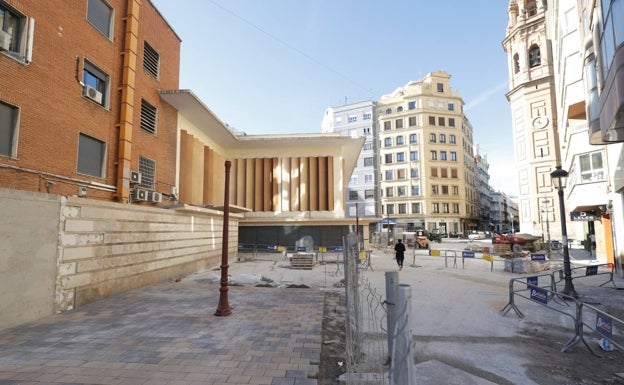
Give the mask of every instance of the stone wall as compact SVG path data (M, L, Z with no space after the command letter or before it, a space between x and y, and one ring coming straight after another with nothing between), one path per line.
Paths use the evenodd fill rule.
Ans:
M180 277L207 267L220 265L222 249L222 212L185 205L169 209L107 202L79 198L0 189L0 203L5 210L0 223L0 234L4 240L0 246L0 329L39 318L57 312L62 312L114 294L144 286L156 282ZM229 240L228 250L232 259L236 257L239 215L230 213Z

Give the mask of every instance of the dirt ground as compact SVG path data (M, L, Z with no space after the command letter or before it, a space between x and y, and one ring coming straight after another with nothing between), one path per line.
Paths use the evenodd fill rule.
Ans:
M346 349L345 345L346 341L345 328L345 297L344 293L330 292L325 293L324 311L322 329L322 341L319 370L318 385L337 385L339 376L343 374L345 370L345 353ZM340 365L341 361L344 365Z
M492 343L505 343L514 344L530 358L529 363L525 365L525 373L534 383L550 385L624 385L624 379L614 374L624 372L623 352L604 352L595 344L590 345L593 350L604 357L592 356L583 343L579 342L565 352L560 351L564 343L571 337L569 329L547 330L541 325L531 325L521 332L523 338L506 341L493 339ZM338 379L344 372L345 366L338 363L345 363L345 306L344 293L327 292L325 296L322 341L318 383L322 385L339 385ZM436 336L424 337L414 336L416 348L416 363L433 359L447 363L474 375L501 385L517 385L488 371L469 366L450 357L429 355L423 352L418 353L418 346L426 342L436 341ZM466 340L466 349L471 350L473 341Z

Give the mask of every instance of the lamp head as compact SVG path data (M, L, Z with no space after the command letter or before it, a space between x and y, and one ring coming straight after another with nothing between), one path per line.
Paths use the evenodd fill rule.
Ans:
M561 190L565 188L567 180L568 174L568 172L562 169L561 166L556 166L556 169L550 174L551 178L552 184L557 190Z

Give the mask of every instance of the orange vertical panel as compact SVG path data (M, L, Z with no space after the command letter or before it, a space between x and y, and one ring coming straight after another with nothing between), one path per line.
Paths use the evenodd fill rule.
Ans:
M229 198L230 204L238 205L237 204L237 198L236 200L237 194L237 189L238 181L237 177L238 171L238 163L235 159L231 162L230 175L230 181Z
M253 160L254 162L254 204L253 211L263 211L263 193L264 189L263 184L263 158L257 158Z
M290 190L290 203L291 211L300 211L300 195L299 197L300 189L299 161L299 158L291 158L290 161L291 165L290 170L291 179Z
M291 178L290 169L290 158L281 158L280 161L281 179L280 198L281 210L284 212L291 211L290 198L290 176Z
M325 211L328 209L327 192L328 185L327 182L327 157L319 157L318 174L318 184L319 206L319 211Z
M263 176L262 180L263 186L263 204L262 211L273 211L272 204L272 158L263 158Z
M192 198L191 203L199 205L203 204L204 169L204 147L202 142L198 139L194 137L192 147L193 145L192 154L193 152L192 169Z
M319 157L309 157L309 198L309 210L314 211L319 211L319 168Z
M601 219L605 237L605 248L607 259L607 263L615 263L614 256L614 250L613 237L611 225L611 219L609 215L602 215Z
M281 196L280 189L280 180L281 174L279 166L279 158L272 158L272 184L271 188L272 202L272 208L273 212L281 211L281 207L280 196Z
M204 177L203 186L203 204L215 204L215 197L213 193L212 187L215 183L215 176L214 169L215 165L214 160L214 152L208 146L204 146L204 156L203 173Z
M192 196L192 136L182 129L180 137L180 174L179 197L179 201L183 203L190 203Z
M237 172L236 177L236 185L237 187L235 204L239 206L245 207L245 194L246 188L245 184L246 176L246 161L243 159L237 159L235 162L237 166L236 169Z
M330 212L334 210L335 200L335 192L334 169L334 157L330 155L327 159L327 208Z
M309 179L309 158L305 157L301 157L299 163L300 194L300 211L306 211L310 210L309 197L309 187L310 183Z
M253 210L254 208L254 159L246 159L246 167L245 184L246 188L245 189L245 207L249 208Z

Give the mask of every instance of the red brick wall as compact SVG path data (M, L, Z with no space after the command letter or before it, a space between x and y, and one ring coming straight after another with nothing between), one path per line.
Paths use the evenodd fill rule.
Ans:
M45 191L45 180L54 182L49 192L75 196L79 184L90 181L112 186L117 185L118 125L119 121L125 27L126 0L108 0L109 4L115 9L114 37L112 42L90 24L86 18L87 0L40 1L36 0L7 0L8 4L24 15L36 19L32 63L26 64L0 53L0 101L21 108L17 154L16 158L0 156L0 187ZM132 167L137 170L139 154L156 160L156 190L167 194L175 181L176 111L158 98L157 89L178 89L180 40L148 0L142 0L140 4L136 78L134 94L134 126L132 138ZM80 132L94 137L107 143L106 178L97 178L77 173L78 138ZM83 64L85 59L110 75L109 110L83 97L81 84ZM142 97L158 108L158 128L155 136L140 130L140 106ZM143 71L142 64L144 39L160 53L160 76L159 81ZM113 200L113 192L89 188L88 197Z

